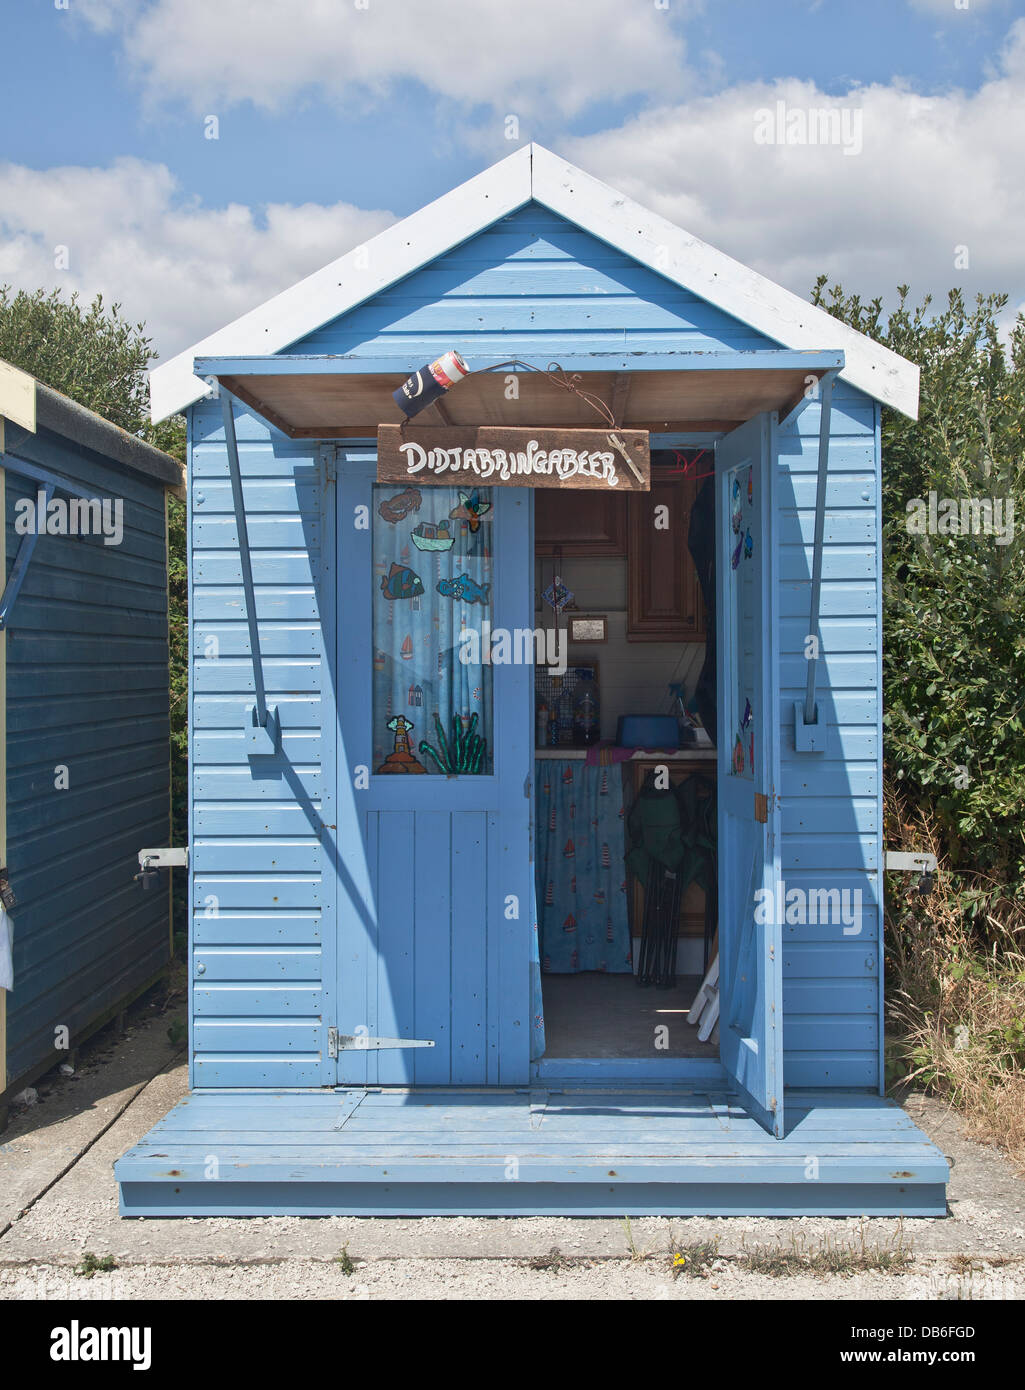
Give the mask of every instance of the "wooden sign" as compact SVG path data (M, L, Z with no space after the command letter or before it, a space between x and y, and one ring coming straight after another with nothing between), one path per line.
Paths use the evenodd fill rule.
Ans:
M650 454L648 432L622 429L529 429L492 426L440 428L409 425L381 425L378 429L378 482L395 483L415 481L417 485L458 485L472 482L482 486L515 486L618 491L648 491L650 487Z

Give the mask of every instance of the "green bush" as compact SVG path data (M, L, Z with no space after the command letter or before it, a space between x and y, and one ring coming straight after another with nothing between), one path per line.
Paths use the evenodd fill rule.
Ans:
M944 853L961 878L969 915L991 910L995 899L1019 897L1025 886L1025 852L1021 808L1025 800L1025 590L1022 546L1017 537L1003 545L992 535L909 534L908 505L915 499L997 498L1012 504L1023 521L1023 432L1025 428L1025 323L1020 316L1002 337L999 326L1007 296L982 296L968 309L959 291L950 291L946 309L928 318L929 300L910 310L907 287L900 287L898 307L884 320L879 299L867 304L822 279L816 284L812 301L921 366L921 407L917 423L884 409L882 429L884 580L884 752L887 776L899 793L932 815L942 830Z

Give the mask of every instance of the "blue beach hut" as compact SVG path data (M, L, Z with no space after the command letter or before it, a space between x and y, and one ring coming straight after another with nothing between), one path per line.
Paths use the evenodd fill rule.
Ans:
M917 413L917 368L537 145L529 145L157 369L151 377L155 417L184 410L189 420L191 1095L116 1164L124 1215L394 1213L943 1214L947 1164L883 1091L880 413ZM445 359L437 399L420 411L401 383ZM540 631L566 659L539 664L527 648ZM636 963L659 943L661 965L648 986ZM701 730L690 717L702 686L715 700Z
M44 1073L71 1057L80 1043L152 985L166 969L171 955L170 893L166 878L145 891L135 879L140 847L167 844L171 826L169 747L167 493L182 489L181 466L172 458L4 362L0 366L0 574L0 883L9 895L0 914L0 1119L5 1119L8 1101Z

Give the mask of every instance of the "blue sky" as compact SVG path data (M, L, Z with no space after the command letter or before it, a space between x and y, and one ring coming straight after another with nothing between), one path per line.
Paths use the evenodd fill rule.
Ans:
M822 268L863 292L889 294L899 279L938 294L954 283L1025 297L1020 177L1025 109L1025 5L1015 0L857 0L549 0L303 0L37 0L4 25L18 40L0 92L0 281L102 291L148 322L165 357L506 154L523 140L538 140L802 294ZM836 105L864 111L864 150L757 149L750 137L753 112L778 100L794 106ZM55 267L54 246L69 246L69 267ZM508 140L505 117L519 118L518 140ZM218 139L203 136L210 115L218 120Z

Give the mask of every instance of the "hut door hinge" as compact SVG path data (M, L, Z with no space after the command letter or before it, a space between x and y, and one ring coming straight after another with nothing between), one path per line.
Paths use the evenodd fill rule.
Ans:
M326 481L330 483L337 482L338 472L338 451L336 447L328 447L324 453L324 459L325 477Z
M341 1051L376 1050L403 1048L433 1048L436 1043L432 1040L421 1040L384 1037L374 1037L363 1034L350 1035L340 1034L337 1028L332 1026L328 1030L328 1056L336 1059Z
M766 794L762 793L754 793L754 815L756 822L764 824L768 822L768 798Z

